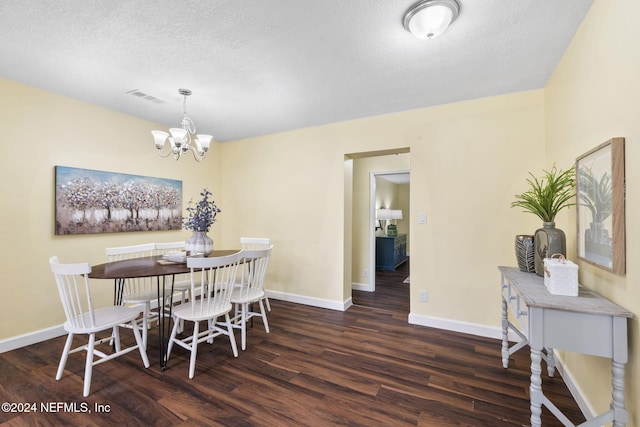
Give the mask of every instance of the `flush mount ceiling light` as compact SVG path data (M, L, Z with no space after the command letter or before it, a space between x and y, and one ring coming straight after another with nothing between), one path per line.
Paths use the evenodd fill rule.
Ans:
M181 124L181 128L169 128L170 135L163 131L159 131L155 130L151 132L154 138L156 148L161 157L167 157L172 154L176 161L183 155L190 150L197 162L205 158L213 137L210 135L196 135L196 127L192 120L187 116L186 109L186 97L192 94L191 90L185 89L179 89L179 94L183 96L183 118ZM168 140L170 150L163 154L163 150Z
M460 7L456 0L422 0L415 4L405 13L404 20L404 28L418 38L423 39L433 39L445 31L448 27L458 16Z

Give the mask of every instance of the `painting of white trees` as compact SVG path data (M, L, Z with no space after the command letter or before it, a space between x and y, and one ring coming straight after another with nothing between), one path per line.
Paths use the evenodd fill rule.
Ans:
M182 181L59 166L55 166L55 188L56 218L55 235L105 233L116 232L173 230L181 229L182 209Z

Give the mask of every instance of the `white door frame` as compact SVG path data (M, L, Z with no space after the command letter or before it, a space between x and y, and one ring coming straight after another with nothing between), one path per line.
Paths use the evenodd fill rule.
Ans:
M374 171L370 172L370 196L369 219L369 242L370 240L369 249L369 281L367 289L362 289L369 292L375 292L375 275L376 277L375 260L376 247L375 228L377 226L376 215L376 177L379 176L406 173L410 174L410 170L394 170L392 171Z

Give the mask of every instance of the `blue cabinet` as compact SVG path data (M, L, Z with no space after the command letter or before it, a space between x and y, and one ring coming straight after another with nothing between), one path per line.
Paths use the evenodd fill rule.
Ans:
M376 270L382 270L393 271L400 265L405 262L407 258L406 253L406 234L399 234L396 236L376 236Z

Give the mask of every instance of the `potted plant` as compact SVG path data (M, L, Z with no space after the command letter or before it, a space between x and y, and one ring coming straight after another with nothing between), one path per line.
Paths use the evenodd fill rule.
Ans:
M187 216L183 218L182 225L185 230L193 231L193 235L185 241L185 249L189 255L196 254L202 254L207 255L213 251L213 240L205 234L210 230L211 225L216 221L216 217L221 211L210 197L213 194L205 188L200 194L203 198L195 204L190 200L187 209Z
M543 221L543 228L536 230L534 237L535 272L539 277L543 275L543 259L556 253L566 256L566 237L562 230L555 228L555 218L559 211L575 204L572 200L575 195L575 167L564 170L559 170L554 163L551 171L543 170L543 175L540 179L529 173L531 178L527 179L529 190L515 196L516 201L512 202L511 207L521 207L526 212L533 213Z

